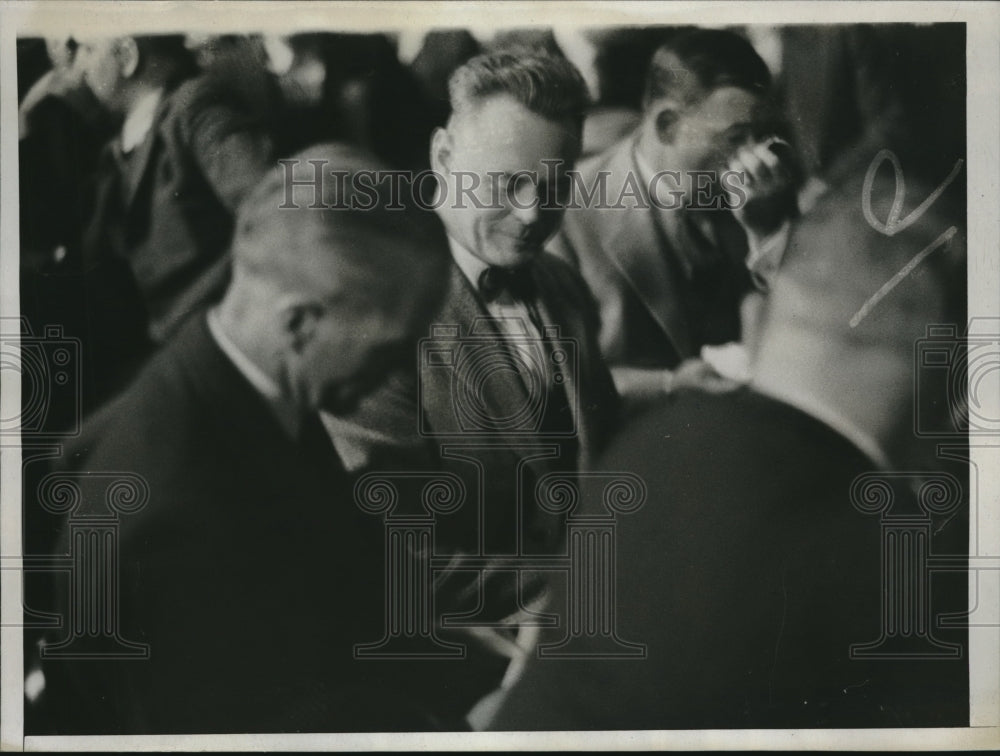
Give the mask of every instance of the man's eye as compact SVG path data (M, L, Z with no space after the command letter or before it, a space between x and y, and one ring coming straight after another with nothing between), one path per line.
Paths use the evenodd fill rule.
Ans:
M511 190L516 193L520 193L531 189L533 183L530 177L523 175L519 175L510 183Z

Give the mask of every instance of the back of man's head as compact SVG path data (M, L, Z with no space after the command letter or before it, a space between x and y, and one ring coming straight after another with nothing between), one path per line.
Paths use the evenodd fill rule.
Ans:
M339 411L376 386L389 369L413 353L416 338L425 332L447 289L449 257L447 243L437 217L416 207L408 193L394 194L389 180L378 181L383 164L355 148L338 143L310 147L271 172L240 206L232 245L233 279L220 308L220 322L239 348L276 381L288 398L301 406Z
M497 96L509 96L531 112L553 121L569 121L581 130L588 98L587 88L578 70L564 57L539 48L512 47L474 57L456 70L449 79L449 94L453 117L459 117L486 98Z
M293 156L268 174L239 208L232 246L235 280L252 279L274 291L287 294L324 296L341 283L347 270L370 280L366 292L411 281L415 287L428 278L443 278L448 256L443 252L441 228L433 214L418 209L404 182L401 192L392 194L389 180L378 180L389 170L373 156L346 144L332 143L313 146Z
M671 99L682 105L689 105L697 102L719 87L733 86L764 95L770 87L771 79L767 66L748 41L734 32L715 29L691 29L680 32L669 41L659 47L654 54L648 72L643 101L644 109L661 99Z
M944 197L924 211L917 206L933 194L934 185L908 181L902 191L886 155L878 171L861 170L825 197L796 227L766 302L758 343L750 345L755 356L754 381L762 389L847 419L893 452L912 441L914 394L919 380L914 363L917 345L933 325L957 322L963 305L954 294L964 290L965 245L962 230ZM897 198L905 200L900 208L893 208Z

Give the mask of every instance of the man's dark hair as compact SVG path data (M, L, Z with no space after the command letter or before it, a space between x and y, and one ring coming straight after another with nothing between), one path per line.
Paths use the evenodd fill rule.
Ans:
M719 87L732 86L763 94L770 88L771 77L767 66L747 40L734 32L714 29L693 29L679 34L657 49L653 56L648 74L643 101L644 108L660 98L672 97L685 104L694 104Z
M579 72L565 57L537 48L513 47L474 57L454 72L449 81L449 94L453 113L460 113L485 98L496 95L509 95L530 111L551 120L570 120L581 128L588 99L586 86Z

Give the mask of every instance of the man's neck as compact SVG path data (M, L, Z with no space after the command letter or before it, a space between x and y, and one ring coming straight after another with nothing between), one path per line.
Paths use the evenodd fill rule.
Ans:
M224 302L211 309L208 316L212 332L228 347L239 352L240 362L251 367L250 371L254 378L251 382L261 391L271 396L282 395L280 373L280 369L267 356L261 346L260 340L247 337L246 319Z
M253 340L243 337L244 329L238 326L233 313L222 304L210 310L207 316L209 330L219 347L236 369L267 403L275 417L291 438L298 438L302 411L289 397L280 376L280 369L265 357L260 348L256 348Z
M792 406L818 419L852 442L880 467L888 467L890 462L888 449L895 424L898 400L905 384L900 378L900 368L892 365L890 360L871 355L828 352L829 346L816 338L808 340L802 334L786 335L779 340L769 335L759 349L752 371L751 385L755 390Z
M640 178L644 185L648 187L654 175L661 174L656 180L656 190L661 202L665 202L673 195L669 193L680 191L685 193L683 204L688 205L686 176L675 173L672 166L675 162L670 151L661 144L656 136L643 126L635 143L635 157L641 174Z

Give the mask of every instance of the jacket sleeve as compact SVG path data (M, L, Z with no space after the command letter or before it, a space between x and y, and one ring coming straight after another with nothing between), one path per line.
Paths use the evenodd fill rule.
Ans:
M271 166L273 143L270 135L237 101L200 82L192 82L191 91L185 99L191 98L182 111L182 135L207 182L219 199L230 211L234 211L247 193L252 189Z

